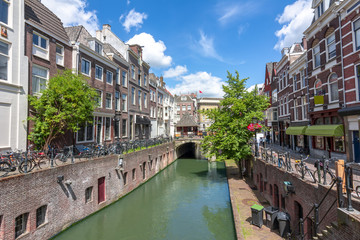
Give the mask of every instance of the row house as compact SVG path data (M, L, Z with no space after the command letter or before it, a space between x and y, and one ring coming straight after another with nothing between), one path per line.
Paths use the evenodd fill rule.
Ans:
M197 106L197 97L195 93L191 93L193 94L183 94L179 96L175 96L176 114L174 120L175 120L174 125L175 123L175 136L194 134L198 131Z
M220 107L220 101L223 99L219 98L214 98L202 97L204 98L200 98L197 102L197 109L200 111L206 110L217 109ZM200 113L198 114L199 118L199 131L201 132L205 132L208 127L210 127L213 122L213 120L207 117L205 114Z
M46 88L46 84L49 79L60 72L66 69L71 69L72 65L72 47L70 44L69 38L60 19L38 0L25 0L25 46L24 53L28 60L27 68L28 76L28 93L32 95L40 94L40 91ZM66 144L73 144L73 136L68 133L57 140ZM32 126L31 121L28 126L28 130L30 133ZM27 114L31 115L31 111Z
M66 27L65 29L73 46L72 57L72 67L76 73L82 74L89 84L91 86L95 88L98 94L97 103L97 107L94 113L94 120L92 124L88 123L79 130L76 135L76 143L79 144L94 142L101 143L105 143L112 142L114 138L114 133L115 105L114 103L115 87L116 82L114 77L120 77L117 74L119 67L108 57L106 55L103 49L103 43L93 36L82 26Z
M151 134L151 138L154 138L158 136L157 113L157 78L154 73L151 73L149 76L149 86L150 104L149 102L150 112L151 130L150 129Z
M277 114L277 88L274 82L275 77L276 73L276 62L268 62L270 63L266 63L265 72L265 80L261 94L267 96L271 105L268 108L264 113L265 126L269 128L265 134L265 135L270 137L270 141L278 143L278 138L277 119L278 121Z
M24 0L11 1L9 0L2 0L0 3L1 14L0 12L0 28L1 32L0 37L0 137L0 151L12 149L25 149L27 140L27 102L28 84L27 73L28 69L27 64L27 58L24 54L24 29L25 31L24 15L25 9Z
M164 113L165 131L165 135L174 137L174 129L175 131L174 122L174 117L175 111L174 113L175 100L174 96L165 88L164 107Z
M103 43L109 44L125 59L128 64L128 72L124 73L127 79L126 86L123 85L124 89L127 89L127 93L125 101L128 103L127 107L127 123L128 133L127 137L129 140L150 138L150 126L151 122L149 117L150 115L149 97L150 93L149 74L150 65L143 60L142 53L142 47L138 45L132 45L126 44L113 33L109 24L104 24L102 29L96 32L96 38Z
M314 18L312 24L306 29L304 33L307 40L307 71L309 94L309 116L310 126L305 130L305 135L311 136L311 145L312 153L319 156L327 155L344 159L345 149L345 145L343 129L343 122L338 114L338 110L344 106L345 98L342 58L342 41L339 11L339 7L341 7L340 1L318 0L313 0L312 7L314 10Z

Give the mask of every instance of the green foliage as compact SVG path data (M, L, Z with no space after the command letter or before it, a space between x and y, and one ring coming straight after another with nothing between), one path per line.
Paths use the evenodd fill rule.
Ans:
M255 133L250 131L246 128L252 121L252 117L257 117L259 121L263 120L263 113L269 106L269 101L267 97L262 95L257 94L257 88L250 92L247 91L245 85L247 79L239 79L239 74L237 71L235 76L228 72L227 81L227 85L223 85L223 90L225 93L224 98L220 103L220 108L202 111L206 116L215 122L207 129L208 135L204 137L202 148L205 153L208 153L208 157L216 156L217 160L233 159L238 161L242 159L245 159L251 155L250 142Z
M33 121L34 125L31 130L28 138L35 144L38 149L45 149L54 139L67 131L77 132L80 128L80 126L86 122L92 123L93 119L93 112L96 106L96 100L97 94L95 90L89 86L87 82L79 75L73 74L71 70L67 70L59 73L48 81L46 88L42 90L40 95L29 96L30 114L28 120Z

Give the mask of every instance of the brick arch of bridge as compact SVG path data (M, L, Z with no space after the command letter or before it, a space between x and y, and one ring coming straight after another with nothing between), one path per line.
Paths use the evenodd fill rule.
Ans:
M176 158L179 158L184 155L190 152L192 152L194 157L197 158L202 158L201 147L201 140L195 140L189 139L191 140L179 140L175 141L175 148Z

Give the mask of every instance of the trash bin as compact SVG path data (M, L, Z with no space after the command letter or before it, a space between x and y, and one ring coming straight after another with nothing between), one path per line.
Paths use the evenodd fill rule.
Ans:
M287 233L290 233L290 218L289 214L288 214L284 212L278 212L276 217L279 223L279 232L281 237L283 237L287 235Z
M272 206L267 206L269 207L264 208L265 214L265 220L266 226L273 230L278 228L278 222L276 221L276 217L279 210L277 210L279 209Z
M263 224L263 211L264 207L260 205L256 204L255 204L251 206L252 218L252 224L257 226L261 228Z

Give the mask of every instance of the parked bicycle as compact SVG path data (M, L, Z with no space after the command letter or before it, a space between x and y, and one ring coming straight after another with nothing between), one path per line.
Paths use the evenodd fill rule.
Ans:
M315 180L319 183L321 183L321 180L323 180L323 184L326 185L328 180L330 180L330 185L336 178L336 177L334 173L330 170L329 166L329 162L331 161L335 161L335 159L327 159L323 156L322 160L316 160L316 163L315 161L314 165L316 168L316 169L313 174L315 178Z
M306 158L305 157L304 159L302 155L299 157L302 159L295 161L295 168L298 173L301 174L301 178L304 179L306 174L307 175L308 175L310 179L314 184L316 181L313 174L310 169L309 169L305 163L306 160L308 160L309 156L308 154Z
M71 158L73 159L74 155L73 154L73 146L65 146L63 150L62 149L59 153L58 152L54 158L55 165L59 166L64 164L67 163L68 159Z

